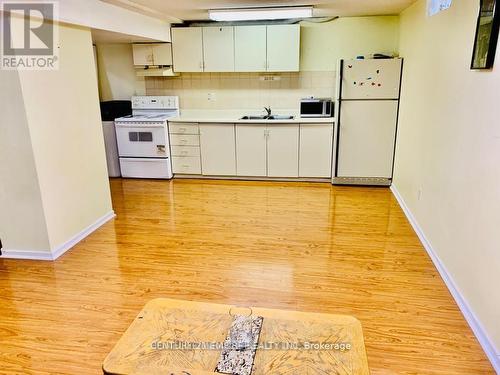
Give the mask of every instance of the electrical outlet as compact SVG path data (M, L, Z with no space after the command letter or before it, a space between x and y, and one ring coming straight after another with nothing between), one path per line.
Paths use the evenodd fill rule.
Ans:
M208 93L207 98L208 101L216 101L216 94L214 93Z

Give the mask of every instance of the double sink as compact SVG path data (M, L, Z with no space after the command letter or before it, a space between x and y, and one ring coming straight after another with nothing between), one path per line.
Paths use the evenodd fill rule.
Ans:
M288 115L248 115L240 118L240 120L290 120L294 119L294 116Z

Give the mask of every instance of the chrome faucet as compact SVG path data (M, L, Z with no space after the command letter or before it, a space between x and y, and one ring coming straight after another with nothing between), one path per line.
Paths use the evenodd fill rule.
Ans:
M271 107L264 107L264 108L267 113L267 117L270 117L272 113Z

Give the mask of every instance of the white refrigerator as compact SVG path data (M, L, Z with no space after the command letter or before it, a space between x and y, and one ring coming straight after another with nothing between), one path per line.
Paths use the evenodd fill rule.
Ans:
M336 159L333 172L332 184L373 185L391 185L392 177L397 127L402 65L402 58L388 59L340 60L337 94L336 116L337 120L335 150Z

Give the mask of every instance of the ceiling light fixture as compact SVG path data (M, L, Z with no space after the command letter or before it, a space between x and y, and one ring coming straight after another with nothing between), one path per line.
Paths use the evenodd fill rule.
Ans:
M239 21L262 20L290 19L301 18L309 18L313 16L313 8L310 6L299 6L295 7L278 7L250 8L228 9L221 9L209 10L209 18L214 21Z

